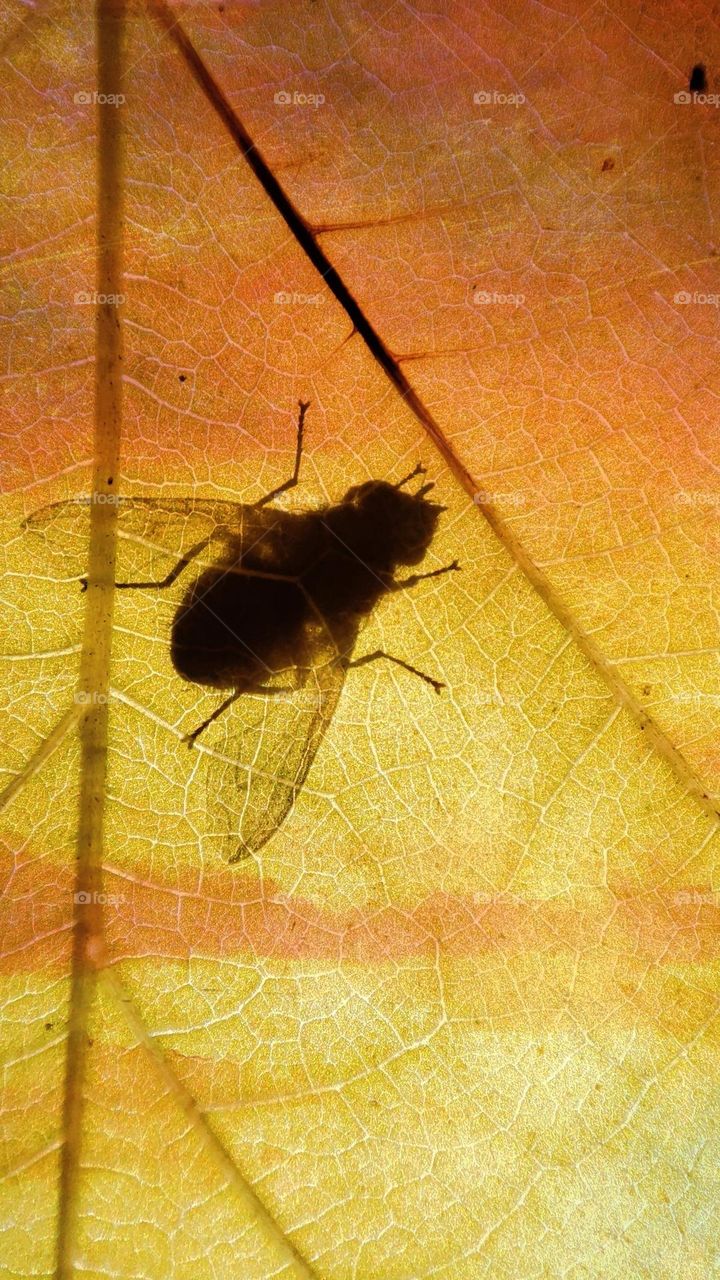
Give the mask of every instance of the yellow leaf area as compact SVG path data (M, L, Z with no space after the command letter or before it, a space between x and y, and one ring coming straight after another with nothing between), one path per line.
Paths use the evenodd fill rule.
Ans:
M226 5L133 9L124 57L123 414L117 493L158 500L141 521L117 504L117 564L121 581L159 579L221 518L177 499L253 503L292 473L298 400L310 401L299 485L278 499L277 510L317 509L368 478L398 481L422 461L445 510L420 572L460 561L461 569L383 598L360 633L356 656L382 649L446 684L442 693L389 661L354 668L289 816L257 854L231 865L226 857L233 793L214 791L218 758L235 762L239 809L248 777L276 777L292 747L284 705L246 694L189 750L182 737L214 711L221 693L180 679L170 663L169 629L192 568L164 591L118 591L114 606L102 884L104 924L88 953L98 972L84 1013L71 960L81 763L78 686L91 503L22 521L49 504L88 497L93 455L94 307L73 299L94 290L95 107L74 98L95 88L93 12L62 2L15 18L4 79L3 169L9 186L3 368L7 370L2 548L5 689L2 946L4 1176L0 1197L2 1275L343 1280L518 1280L561 1276L706 1280L716 1264L718 1072L713 718L704 702L695 725L677 707L716 673L712 513L671 495L710 489L713 379L702 307L673 312L667 293L709 270L699 239L715 155L672 102L691 41L668 4L659 20L627 8L487 11L473 7ZM239 119L381 341L374 350L244 157L231 117ZM680 166L654 190L655 174L694 147L705 203ZM483 90L525 94L523 108L495 100L496 120L472 96ZM473 303L473 289L526 294L524 307ZM67 1078L69 1024L85 1045L86 1071ZM323 95L323 104L274 102L277 92Z

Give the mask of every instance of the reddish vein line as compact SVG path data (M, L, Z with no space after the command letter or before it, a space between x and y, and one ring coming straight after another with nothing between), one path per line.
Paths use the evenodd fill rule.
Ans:
M280 184L187 35L164 0L147 0L149 8L176 46L198 84L235 141L241 153L275 207L352 322L354 328L427 433L453 475L472 498L495 534L560 624L566 630L610 690L616 701L630 713L650 746L664 759L681 785L693 796L717 825L720 819L717 797L709 795L687 761L638 700L617 669L582 628L545 573L537 565L492 502L475 500L479 486L454 452L433 415L418 396L396 360L317 241L316 234Z

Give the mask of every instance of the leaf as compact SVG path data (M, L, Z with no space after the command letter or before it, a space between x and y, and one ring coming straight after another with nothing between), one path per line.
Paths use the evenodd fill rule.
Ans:
M712 205L717 168L712 102L675 102L696 62L717 66L717 32L703 14L686 26L628 7L498 12L469 6L149 5L129 9L108 0L97 11L64 3L9 7L4 19L7 223L3 618L6 685L3 947L5 1165L2 1262L6 1274L401 1280L549 1275L705 1277L712 1272L717 1039L715 466L716 310ZM251 860L226 862L227 812L207 804L211 750L188 751L181 737L217 706L217 692L179 680L170 661L167 630L182 592L111 592L116 573L159 575L216 520L204 503L253 502L289 475L296 402L311 400L301 486L284 497L285 510L320 506L366 478L399 478L422 459L447 510L424 569L461 559L462 571L382 601L359 640L362 653L384 648L447 682L442 698L400 668L375 663L353 671L286 822ZM241 768L284 766L279 731L252 736L255 711L238 705L217 738ZM32 513L95 492L90 542L76 520ZM160 501L128 532L110 494ZM126 297L121 306L73 301L94 293ZM83 101L93 93L124 94L123 106ZM193 499L170 530L179 497Z

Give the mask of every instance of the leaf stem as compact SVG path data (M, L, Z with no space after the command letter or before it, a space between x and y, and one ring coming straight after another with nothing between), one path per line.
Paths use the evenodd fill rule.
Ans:
M122 295L122 106L117 104L122 76L125 0L96 0L95 19L97 50L97 199L98 203L96 277L98 295L106 300L97 305L93 493L106 499L91 502L88 583L80 677L86 708L80 727L82 761L69 1024L66 1061L56 1280L69 1280L76 1272L78 1246L78 1207L81 1166L81 1141L88 1045L88 1022L94 1000L97 969L102 966L104 952L102 908L99 899L103 853L103 829L108 733L108 697L115 571L117 506L107 496L116 492L119 460L122 396L122 324L117 298Z

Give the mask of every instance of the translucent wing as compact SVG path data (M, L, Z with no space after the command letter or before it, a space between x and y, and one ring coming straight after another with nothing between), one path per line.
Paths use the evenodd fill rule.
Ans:
M329 644L327 657L310 671L306 684L287 693L243 695L223 720L218 721L218 735L204 744L212 751L208 773L208 808L212 826L222 830L225 856L232 863L259 851L275 834L293 808L337 706L344 685L345 669Z
M226 501L188 497L162 498L131 496L113 499L118 514L119 572L124 574L124 560L131 560L136 575L144 553L147 577L162 576L184 552L223 525L236 525L242 521L243 505ZM86 567L91 505L88 499L73 499L48 505L35 512L24 521L23 529L43 540L48 557L61 556L64 577L81 575Z
M340 698L346 673L329 636L324 652L301 686L282 692L245 693L201 741L208 750L208 813L212 835L220 836L225 856L233 862L260 850L280 827L296 801ZM257 545L277 524L292 517L272 506L260 507L218 500L183 497L162 499L141 496L116 499L119 542L118 575L134 580L161 579L188 549L223 527L232 526L247 548ZM90 503L81 499L51 504L32 514L24 523L25 530L43 539L45 557L57 560L59 578L80 577L87 563ZM214 560L210 549L197 561L197 568ZM167 602L175 608L177 593L182 594L182 581Z

